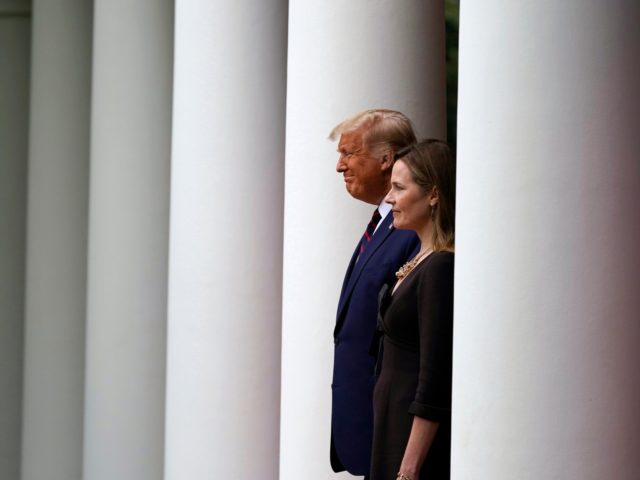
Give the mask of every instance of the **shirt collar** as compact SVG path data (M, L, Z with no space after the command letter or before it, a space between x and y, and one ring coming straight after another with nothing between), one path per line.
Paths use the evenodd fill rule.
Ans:
M378 223L374 232L377 231L378 227L382 224L383 221L390 212L392 208L392 206L383 200L378 207L378 212L380 213L381 217L380 221Z

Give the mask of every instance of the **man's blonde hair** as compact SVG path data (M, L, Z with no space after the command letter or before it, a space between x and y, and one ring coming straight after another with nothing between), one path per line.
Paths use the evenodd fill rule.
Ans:
M416 142L416 138L410 120L401 112L385 109L370 109L359 113L343 121L334 128L329 135L329 139L336 140L338 136L347 133L351 133L363 128L363 145L371 154L380 148L390 148L394 153L403 148Z

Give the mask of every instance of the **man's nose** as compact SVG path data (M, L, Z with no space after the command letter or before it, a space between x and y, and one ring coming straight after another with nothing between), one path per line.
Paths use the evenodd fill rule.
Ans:
M339 172L343 172L346 168L346 167L342 161L342 158L340 157L336 165L336 171Z

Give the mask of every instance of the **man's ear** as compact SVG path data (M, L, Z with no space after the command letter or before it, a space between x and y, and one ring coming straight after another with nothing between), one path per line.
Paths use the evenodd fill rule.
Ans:
M388 148L382 152L382 156L380 162L381 166L381 170L384 172L393 168L394 160L394 153L392 149Z
M429 194L429 205L432 207L436 205L438 203L439 199L438 190L436 186L434 186Z

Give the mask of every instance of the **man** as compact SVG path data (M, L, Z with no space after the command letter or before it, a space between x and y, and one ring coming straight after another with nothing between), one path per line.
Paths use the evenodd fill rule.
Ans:
M334 367L332 389L331 465L335 472L346 470L354 475L368 475L370 463L373 423L372 396L375 379L375 357L370 353L376 328L379 292L383 285L392 283L395 279L395 272L418 251L419 241L414 232L395 230L392 225L391 206L382 201L390 188L390 180L395 152L416 141L409 119L399 112L379 109L362 112L336 126L328 138L334 140L340 135L338 150L340 154L336 170L343 175L347 191L355 199L377 206L376 210L353 254L346 273L339 301L334 336Z

